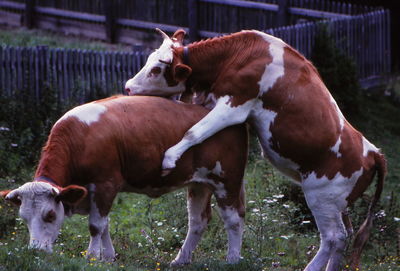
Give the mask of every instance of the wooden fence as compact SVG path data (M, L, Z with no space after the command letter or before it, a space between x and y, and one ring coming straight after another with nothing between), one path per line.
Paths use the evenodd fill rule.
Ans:
M37 98L41 97L42 90L47 87L53 89L57 95L58 101L67 100L73 97L77 99L81 102L85 101L85 98L99 92L106 94L123 93L125 81L139 71L148 57L148 51L126 52L106 52L85 50L65 49L50 49L45 46L32 47L28 48L10 47L0 47L0 95L14 96L21 92L29 92L29 94Z
M354 16L347 19L338 19L328 20L321 22L311 22L289 26L263 30L266 32L281 38L286 42L298 50L308 58L310 58L312 53L314 39L320 24L325 24L336 43L336 46L345 54L351 57L356 62L358 76L363 87L368 87L372 84L376 83L391 71L391 53L390 30L390 15L388 11L383 10L379 10L368 13Z
M105 38L104 25L108 26L107 35L124 31L128 28L154 29L158 27L170 32L175 31L180 26L203 37L211 37L219 35L223 32L232 32L247 28L259 29L281 38L303 53L306 57L310 57L319 22L323 17L339 48L356 61L359 76L364 86L368 86L368 82L389 72L391 59L389 11L379 10L363 13L373 8L333 2L329 0L261 0L257 1L225 0L87 0L70 0L66 1L52 0L18 0L10 1L0 0L0 21L18 25L22 21L30 25L40 24L42 28L59 29L78 29L81 34L90 33L93 37ZM2 48L0 56L0 92L11 93L17 89L25 89L29 86L35 95L39 96L41 88L45 82L60 91L60 98L67 98L74 89L81 89L88 93L99 87L106 90L122 89L125 80L137 72L148 52L122 53L112 53L73 51L58 49L34 48ZM289 26L274 27L274 21L284 21L288 19L297 23ZM112 31L115 25L123 28ZM290 15L285 20L285 13Z
M43 46L34 48L0 47L0 95L13 95L19 91L28 91L32 95L40 97L42 89L47 86L55 89L60 100L68 99L72 96L77 94L82 101L94 91L101 91L107 94L123 92L125 81L135 75L144 64L149 53L148 51L125 52L104 52L64 49L50 49ZM387 11L375 11L370 13L354 16L348 19L334 20L328 20L324 22L341 50L355 59L360 77L364 86L368 86L369 82L390 71L390 40L388 28L389 20L389 15ZM306 57L310 57L315 36L321 23L309 22L286 27L267 29L266 32L281 38L303 53Z
M17 25L21 20L28 27L40 26L49 28L53 30L59 30L61 24L71 27L72 21L80 22L79 26L87 28L82 32L97 38L107 39L112 42L123 41L127 28L141 29L148 30L157 27L167 31L172 32L180 26L189 32L192 42L199 37L212 37L221 33L237 32L243 29L264 29L298 23L299 20L317 20L329 18L347 18L352 15L369 12L372 8L363 6L340 3L329 0L267 0L261 1L225 0L93 0L62 0L16 0L10 1L0 0L0 10L3 14L4 22L8 23L4 16L8 15ZM100 28L101 35L98 33ZM91 33L90 29L94 29Z

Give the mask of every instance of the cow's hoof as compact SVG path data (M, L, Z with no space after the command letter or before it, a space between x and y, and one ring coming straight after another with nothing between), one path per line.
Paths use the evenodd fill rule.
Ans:
M171 148L165 152L164 157L162 163L162 169L165 170L170 170L176 167L176 162L179 158L180 156L175 155L174 151L170 149L173 149Z
M190 261L178 261L174 260L170 263L170 267L180 267L190 264Z
M102 260L101 258L102 262L108 263L112 263L116 261L116 257L115 256L111 256L107 257L108 256L103 256Z
M240 262L241 258L241 257L236 255L234 256L227 256L226 259L227 263L230 264L236 264Z
M100 261L102 259L100 255L95 253L88 253L86 256L86 260L90 261L88 262L96 261Z

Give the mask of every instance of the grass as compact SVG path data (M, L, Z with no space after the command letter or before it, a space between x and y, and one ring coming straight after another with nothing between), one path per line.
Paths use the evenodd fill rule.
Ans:
M120 194L116 200L111 213L111 227L112 237L116 250L119 254L117 262L110 264L84 260L84 255L88 245L89 235L87 228L87 217L76 215L65 221L63 228L55 246L54 257L25 248L29 237L26 227L17 216L17 209L1 201L0 215L11 219L13 224L0 239L0 271L2 265L7 270L92 270L92 266L99 270L144 270L169 269L168 264L176 255L185 237L187 216L184 191L179 191L156 199L150 199L142 195L130 194ZM273 270L288 270L287 266L300 269L309 259L307 252L300 249L319 244L316 232L301 234L292 230L290 221L298 221L294 218L297 208L294 203L287 202L283 205L283 195L278 186L271 188L265 181L257 185L253 180L267 177L278 180L279 176L272 176L273 172L264 164L256 163L250 166L246 175L248 182L248 208L247 224L243 246L244 259L239 265L231 266L224 262L227 241L222 222L213 203L214 216L195 254L193 265L179 270L268 270L272 264L278 267ZM305 225L303 230L308 231L309 226ZM47 264L47 269L43 269L43 263ZM254 193L262 189L263 193Z
M59 48L59 47L72 49L91 50L97 50L102 51L106 50L117 51L128 51L132 50L130 46L119 44L110 44L96 40L92 40L87 38L79 37L71 35L67 36L47 31L36 29L15 28L3 26L0 25L0 46L11 46L32 47L42 45L46 45L52 48Z

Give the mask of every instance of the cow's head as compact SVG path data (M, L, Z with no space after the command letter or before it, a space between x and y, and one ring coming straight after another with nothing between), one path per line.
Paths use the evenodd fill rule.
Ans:
M19 206L19 215L26 223L28 227L30 235L30 240L29 247L44 250L48 252L52 252L52 246L58 235L60 228L65 217L63 203L74 205L86 196L87 191L84 187L72 185L59 189L45 182L29 182L14 190L0 191L0 195L9 201Z
M185 91L185 82L187 78L191 73L191 68L183 63L181 59L178 59L174 53L174 49L183 46L183 39L185 34L185 30L177 30L171 38L166 35L165 33L158 29L164 39L162 45L150 55L144 67L132 78L126 82L125 89L129 95L143 95L166 96L170 96L181 93Z

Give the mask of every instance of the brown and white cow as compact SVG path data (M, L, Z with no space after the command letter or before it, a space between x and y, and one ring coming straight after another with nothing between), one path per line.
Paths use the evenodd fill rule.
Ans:
M191 255L211 217L210 197L215 195L228 236L228 247L227 262L237 262L240 258L240 253L245 209L244 200L243 174L247 158L247 130L245 125L234 126L224 130L185 153L173 171L166 177L161 177L161 160L166 149L179 141L187 130L207 114L208 110L200 106L180 103L156 97L136 97L120 96L97 101L76 107L59 119L53 127L43 151L35 175L34 181L26 183L17 189L0 193L6 199L20 205L19 214L27 223L30 234L30 246L51 252L65 215L70 215L74 213L89 214L90 243L87 256L111 261L115 254L110 236L108 215L114 199L119 192L134 192L156 197L184 186L188 186L188 198L189 228L184 244L172 264L177 265L186 264L191 261Z
M366 189L378 172L378 186L371 208L375 205L380 196L386 170L385 158L380 151L347 122L313 65L294 49L276 37L257 31L244 31L226 36L193 43L186 46L181 45L185 31L179 30L170 38L162 32L164 40L160 48L151 54L142 70L126 83L125 88L130 95L155 95L168 96L181 93L190 88L198 96L204 96L208 105L212 104L210 113L188 130L181 141L166 151L163 162L163 168L167 170L174 168L176 162L188 148L201 142L225 127L248 121L257 133L265 157L280 171L300 184L304 192L308 205L314 216L320 232L321 240L319 251L304 270L311 271L318 271L324 268L331 271L339 270L346 239L350 230L348 218L345 214L347 206L351 205ZM365 224L357 234L353 256L353 266L358 266L361 250L368 236L372 221L372 210Z

